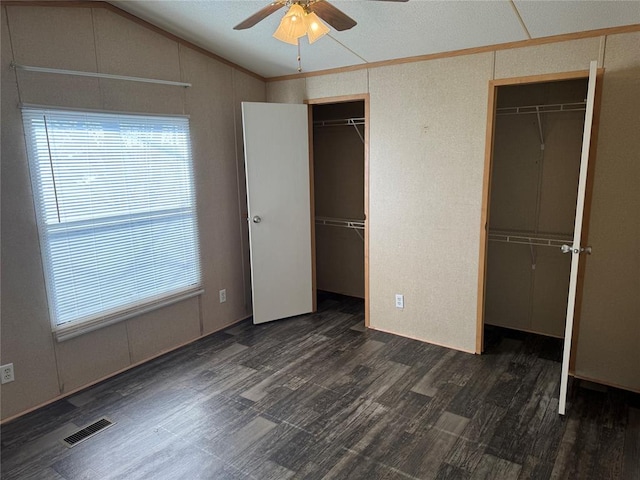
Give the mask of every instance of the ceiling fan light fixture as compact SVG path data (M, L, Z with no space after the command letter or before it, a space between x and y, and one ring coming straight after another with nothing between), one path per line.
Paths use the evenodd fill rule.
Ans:
M310 45L320 38L327 34L330 30L320 19L314 12L310 12L305 16L305 20L307 27L307 34Z
M299 44L297 39L307 34L307 23L305 17L306 14L302 6L293 3L281 21L276 31L274 32L273 37L281 41L295 45Z

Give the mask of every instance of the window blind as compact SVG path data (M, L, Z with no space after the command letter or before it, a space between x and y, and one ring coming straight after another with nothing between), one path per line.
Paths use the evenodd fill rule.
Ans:
M148 310L150 305L192 293L200 288L201 276L188 118L101 113L23 108L23 119L39 228L50 310L54 331L63 331L81 324L94 324L113 320L141 309Z

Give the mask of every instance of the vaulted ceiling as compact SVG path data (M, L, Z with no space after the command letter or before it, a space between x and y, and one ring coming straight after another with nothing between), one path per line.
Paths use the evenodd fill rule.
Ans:
M491 45L640 23L640 0L488 0L411 0L405 3L357 0L336 0L330 2L359 23L352 29L340 32L333 30L311 46L304 37L300 42L302 70L308 72ZM297 73L297 47L281 42L271 37L286 9L281 9L250 29L237 31L234 26L268 4L270 0L173 0L169 1L123 0L112 4L264 77L274 77Z

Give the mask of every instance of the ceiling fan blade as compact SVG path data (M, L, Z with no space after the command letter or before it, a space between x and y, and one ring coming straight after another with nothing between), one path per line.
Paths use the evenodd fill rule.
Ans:
M310 3L308 8L319 16L323 20L333 27L336 31L342 31L347 30L355 26L357 22L335 7L328 2L323 0L320 0L313 3Z
M240 30L247 29L253 26L284 6L284 4L278 1L274 1L274 2L265 7L249 17L234 27L234 30Z

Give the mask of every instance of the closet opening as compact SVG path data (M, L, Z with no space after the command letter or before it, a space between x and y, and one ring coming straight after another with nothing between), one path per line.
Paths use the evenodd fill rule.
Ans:
M368 137L367 118L367 98L363 96L335 99L322 99L309 102L312 130L311 152L313 169L312 190L314 221L312 234L315 244L315 285L318 299L336 295L352 297L354 307L363 309L366 325L368 325L368 293L367 270L368 236L366 216L367 208L366 158Z
M572 246L577 201L588 84L588 78L572 78L565 80L499 85L494 87L493 133L489 173L486 218L484 287L480 348L489 348L496 336L522 338L525 334L541 336L537 344L548 350L549 357L560 361L563 349L572 255L563 253L563 245Z

